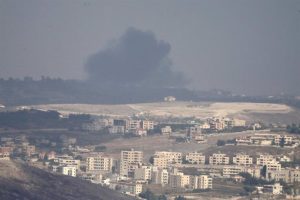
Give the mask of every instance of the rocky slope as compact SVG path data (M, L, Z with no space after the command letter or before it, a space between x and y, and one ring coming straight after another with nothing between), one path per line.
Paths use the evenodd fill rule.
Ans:
M58 175L47 172L46 171L17 162L9 161L0 161L0 199L11 200L75 200L131 200L132 198L109 189L88 182L80 179L67 176Z

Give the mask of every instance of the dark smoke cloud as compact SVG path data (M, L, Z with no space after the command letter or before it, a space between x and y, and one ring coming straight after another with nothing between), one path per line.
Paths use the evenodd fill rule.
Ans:
M171 66L171 62L168 57L171 48L170 44L164 41L156 39L155 35L151 32L147 32L135 29L136 28L129 28L121 38L116 41L109 47L89 57L85 67L90 81L101 83L108 83L118 85L137 85L141 86L145 85L152 86L163 86L167 87L172 86L182 86L184 82L182 74L172 71Z

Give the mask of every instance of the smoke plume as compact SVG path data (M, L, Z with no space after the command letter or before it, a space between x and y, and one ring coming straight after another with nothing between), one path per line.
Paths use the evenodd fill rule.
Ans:
M127 85L142 86L146 85L154 87L167 87L182 86L184 82L183 77L181 73L175 72L171 69L171 62L167 55L170 53L171 48L170 44L164 41L156 39L155 35L151 32L138 30L134 28L129 28L121 37L108 47L89 57L85 66L90 81L98 83L105 83L117 85Z

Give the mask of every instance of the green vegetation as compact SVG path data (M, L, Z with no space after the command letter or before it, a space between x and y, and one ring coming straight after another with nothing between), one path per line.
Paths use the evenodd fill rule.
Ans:
M217 146L223 146L227 144L235 144L235 139L231 140L225 140L227 141L223 140L218 140L217 142Z
M146 190L146 191L138 195L140 196L140 197L145 199L148 200L167 200L167 197L164 195L157 196L152 192L150 190Z
M217 146L224 146L226 143L226 141L222 140L218 140L217 142Z
M300 134L300 124L298 124L298 126L295 124L291 124L293 125L288 125L287 128L287 132L294 134Z
M96 146L94 150L94 151L99 152L105 152L107 148L105 147L107 146Z
M72 114L67 118L61 118L59 112L55 111L46 111L31 109L27 110L20 110L12 112L0 112L0 128L28 129L34 129L61 128L73 130L80 130L83 124L92 122L92 119L90 115L82 114Z
M269 184L273 184L275 182L273 181L268 181L266 180L253 177L251 174L247 173L243 173L245 172L238 174L244 178L246 179L243 181L243 185L244 184L247 186L257 186Z
M192 190L193 193L197 193L206 192L210 191L212 189L196 189Z

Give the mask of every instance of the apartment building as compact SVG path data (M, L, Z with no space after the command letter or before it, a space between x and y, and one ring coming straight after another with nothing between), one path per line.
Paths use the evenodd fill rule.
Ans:
M207 122L202 123L204 124L199 125L200 128L206 130L211 128L209 123Z
M256 162L257 165L262 166L267 165L269 163L275 163L277 162L275 157L271 155L267 154L263 154L265 155L259 155L259 157L257 157Z
M237 154L237 155L233 157L233 164L240 165L248 166L253 164L253 158L248 155L244 154Z
M123 126L110 126L108 129L109 133L114 134L124 134L125 132L125 127Z
M76 177L76 167L68 166L62 166L58 167L58 172L59 172L64 175L73 176L71 177Z
M53 162L58 163L59 166L66 166L75 167L77 169L81 168L80 167L80 160L76 160L72 158L74 157L68 156L59 156L53 160L55 161Z
M143 185L141 183L133 182L118 182L114 183L111 183L110 186L111 189L115 189L117 187L119 188L120 192L130 195L135 196L139 195L142 191L143 189Z
M289 183L300 182L300 170L299 168L293 169L295 168L286 168L284 169L283 169L275 171L269 171L267 174L267 179L270 180L275 180L276 182L283 181L287 183Z
M215 118L210 118L212 119L208 119L208 122L210 126L210 129L219 131L225 129L226 125L224 120L223 119Z
M134 169L139 168L135 166L137 166L142 164L143 160L143 152L141 151L136 151L133 149L130 151L121 151L120 171L120 175L123 176L129 176L131 172L133 175Z
M11 149L10 147L0 147L0 160L9 160L10 159L10 155Z
M151 176L152 168L151 166L141 166L140 168L136 168L134 171L134 179L139 180L144 180L146 181L151 180Z
M229 166L225 166L223 167L223 171L222 173L223 177L228 177L228 178L234 175L237 175L244 170L243 169L241 166L231 165L227 165Z
M205 164L205 155L204 155L201 153L195 152L191 152L185 155L185 159L188 163L195 164Z
M289 145L293 143L294 142L294 138L292 136L282 135L276 135L274 138L274 142L276 145L280 145L282 143L285 145Z
M207 175L201 175L199 176L193 176L191 177L191 181L190 185L192 189L212 189L213 185L212 182L212 178Z
M214 165L228 165L229 163L229 157L224 154L218 153L217 153L213 154L213 155L209 157L209 164Z
M275 195L283 194L282 193L283 189L283 185L282 187L279 183L276 183L272 185L264 185L263 188L263 192L265 193L269 193Z
M100 156L87 157L86 162L87 171L104 171L111 172L112 170L113 164L113 160L112 158L99 155Z
M170 187L175 188L181 188L190 187L190 176L188 175L186 175L181 172L178 172L174 174L170 174L169 179L170 179L169 182Z
M250 166L243 166L243 172L245 172L251 174L253 177L260 178L261 172L261 167L259 166L254 165Z
M165 168L170 164L181 164L182 162L182 153L178 152L171 152L163 151L159 151L154 154L154 166L160 167L161 168Z
M147 120L143 120L142 122L141 120L141 128L145 130L150 130L154 129L154 122L152 121Z
M130 130L134 130L142 128L141 127L141 120L129 120L128 123L128 129Z
M169 182L169 171L168 173L167 169L156 169L152 171L151 177L152 183L156 184L167 185Z
M276 161L277 162L271 162L266 164L266 171L267 173L271 171L280 171L281 169L281 164Z
M246 122L245 120L237 119L226 119L224 120L226 125L228 128L237 127L242 127L246 126Z
M172 128L170 126L166 126L162 128L161 129L161 134L164 135L170 135L172 132Z

